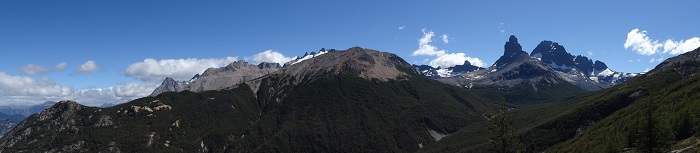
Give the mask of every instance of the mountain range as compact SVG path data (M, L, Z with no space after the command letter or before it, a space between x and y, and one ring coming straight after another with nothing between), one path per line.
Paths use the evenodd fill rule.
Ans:
M425 76L450 84L461 86L476 85L488 85L495 84L501 86L511 86L518 85L525 80L537 82L543 79L549 82L557 82L562 80L574 84L582 89L589 91L593 91L607 88L626 81L640 74L641 73L624 73L611 70L605 63L596 60L595 62L585 56L580 55L574 56L567 52L563 46L555 42L546 40L541 42L529 55L522 48L515 36L511 35L508 42L504 46L504 54L491 66L487 68L482 68L472 65L467 61L462 65L446 68L434 68L428 65L413 65L412 67ZM548 76L550 77L541 78L543 76Z
M494 112L502 111L512 116L514 140L522 143L525 152L620 152L643 148L646 137L642 123L653 122L664 135L651 135L666 139L670 136L661 149L692 152L697 145L700 119L697 90L700 86L696 73L700 70L700 49L668 59L646 74L614 72L601 61L594 61L582 55L573 56L561 45L552 41L543 41L530 53L524 52L515 35L510 37L504 46L504 53L492 66L485 68L473 66L467 61L462 65L445 68L435 68L424 65L411 65L395 54L357 47L341 50L325 50L300 57L284 64L272 63L251 64L240 60L220 68L211 68L187 81L178 81L168 77L150 96L109 107L87 107L73 101L61 101L38 113L27 117L0 139L0 152L305 152L488 152L494 136L492 120ZM645 114L660 114L645 118Z

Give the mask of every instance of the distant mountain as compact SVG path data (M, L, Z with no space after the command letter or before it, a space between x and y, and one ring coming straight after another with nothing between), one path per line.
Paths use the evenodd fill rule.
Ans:
M640 74L638 73L624 73L611 70L605 63L596 60L595 62L585 56L580 55L574 56L567 52L564 46L558 44L558 43L550 41L542 41L533 51L530 56L541 60L545 64L553 69L563 73L566 78L579 85L583 85L591 81L601 88L606 88L626 81ZM594 87L589 89L597 90Z
M518 40L515 36L511 36L509 40L504 46L504 53L491 67L477 70L451 77L444 77L435 79L444 83L461 87L470 88L481 86L486 86L507 87L512 89L511 93L520 93L510 96L506 96L509 100L522 102L529 101L538 101L543 99L548 99L561 96L551 96L554 95L567 95L576 94L584 92L583 90L561 77L559 73L543 63L539 60L528 56L526 52L521 50L522 48L518 42Z
M25 107L16 107L4 106L0 106L0 113L11 116L18 115L26 117L31 115L35 113L41 112L42 110L51 106L58 102L52 101L45 101L45 102L38 104L32 105ZM0 118L0 119L4 119L2 118Z
M105 103L101 105L100 104L99 108L107 108L115 106L117 104L111 103Z
M465 60L463 65L456 65L452 67L444 68L433 68L432 66L426 65L412 65L412 68L416 69L420 74L431 78L450 77L480 69L482 69L480 67L472 65L470 62Z
M201 76L198 74L188 81L177 81L169 77L164 80L161 85L154 90L150 96L156 96L161 93L166 92L179 92L187 90L197 92L212 90L218 90L225 89L234 85L254 79L273 72L278 71L282 67L277 63L268 63L264 62L257 65L253 65L241 60L242 61L231 62L228 66L220 68L208 68Z
M295 63L291 63L279 70L258 78L251 78L221 90L166 92L154 97L146 97L108 108L85 107L75 102L63 101L40 113L27 118L0 140L1 152L44 152L48 151L75 152L414 152L425 146L429 146L470 123L485 120L482 114L492 110L495 101L477 95L470 90L443 84L437 81L426 78L414 71L408 63L396 55L357 47L342 51L332 51ZM224 76L244 76L236 72L240 70L256 70L247 72L258 73L260 68L248 69L248 64L236 63L241 65L209 70L191 84L217 74ZM229 80L217 80L226 84Z
M30 115L40 112L56 103L57 102L51 101L47 101L40 104L32 105L28 107L24 108L14 108L6 106L0 107L0 137L11 130L17 124L23 120Z
M21 121L26 118L26 117L19 114L8 115L3 113L0 113L0 137L2 137L5 133L9 132L12 128Z
M598 90L612 86L626 81L640 74L637 73L628 73L616 72L608 68L606 64L600 61L593 61L587 57L580 55L574 56L567 52L563 45L550 41L543 41L528 55L522 48L515 36L510 36L508 41L504 46L504 54L489 68L480 68L472 66L464 69L459 69L465 71L454 71L452 67L448 69L433 68L427 65L414 65L413 68L417 70L423 75L450 84L462 86L477 85L495 85L512 87L521 83L523 79L532 78L540 79L540 77L547 78L549 82L555 83L563 80L577 86L582 89L590 91ZM464 66L459 64L457 67Z

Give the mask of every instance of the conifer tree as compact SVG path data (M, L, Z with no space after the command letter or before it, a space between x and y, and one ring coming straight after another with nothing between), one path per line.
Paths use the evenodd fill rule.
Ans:
M514 135L515 127L510 115L507 113L508 109L505 103L505 98L499 103L500 107L498 111L493 116L489 121L495 126L489 129L497 135L490 139L491 147L491 152L504 153L515 153L524 152L525 147Z

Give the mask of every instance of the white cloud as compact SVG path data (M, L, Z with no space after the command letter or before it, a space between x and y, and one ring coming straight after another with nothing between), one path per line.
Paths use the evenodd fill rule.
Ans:
M646 68L643 72L645 73L650 71L651 69L650 68Z
M480 67L484 67L484 62L481 60L477 58L467 57L465 53L449 53L441 56L439 56L431 61L429 65L433 67L440 67L444 68L451 67L456 65L460 65L464 64L464 61L469 61L472 65Z
M145 82L141 82L139 83L125 83L119 84L115 86L104 88L92 88L73 90L70 95L61 97L63 99L68 99L73 100L80 103L84 105L97 106L106 103L121 103L129 101L135 99L147 96L159 85L155 83Z
M633 60L629 60L628 62L633 62Z
M398 27L399 30L401 30L405 29L405 26L402 26Z
M273 50L266 50L268 51L261 52L253 56L253 61L255 61L257 63L266 62L279 63L280 65L284 65L284 63L286 63L296 58L297 57L287 57L280 53Z
M412 53L412 56L426 55L431 56L440 56L445 54L447 52L444 50L438 50L435 46L428 44L433 41L432 40L432 36L433 38L435 36L434 32L426 30L427 29L422 29L422 31L424 35L419 40L419 48Z
M686 40L682 40L678 42L676 42L672 40L667 40L664 44L664 53L675 54L681 54L686 52L691 51L700 47L700 38L696 37L691 38Z
M57 71L61 71L65 69L67 67L67 63L66 62L62 62L58 64L55 66L55 68Z
M589 51L588 50L587 54L590 58L593 54L593 52Z
M449 36L446 34L445 34L441 35L441 36L443 43L447 44L448 42L449 44Z
M657 42L659 41L653 41L646 35L648 31L641 31L641 32L637 29L635 28L628 33L626 42L625 42L624 46L626 49L630 47L634 50L639 54L646 55L651 55L656 53L658 48L663 46Z
M665 59L662 57L658 58L651 58L649 62L649 63L660 62L661 62Z
M29 64L24 66L23 66L19 69L21 73L29 75L42 74L44 74L50 72L51 68L50 68L46 66L37 65Z
M477 58L469 57L464 53L448 53L444 50L438 50L438 48L430 44L432 42L432 38L435 36L434 32L426 30L427 29L422 29L423 36L419 40L419 48L412 53L412 56L417 56L421 55L428 56L435 56L436 58L430 61L430 66L437 67L441 67L445 68L463 64L465 60L469 61L473 65L477 66L482 67L484 66L484 62ZM448 43L449 42L448 38L449 36L445 34L441 36L444 43ZM428 61L427 59L422 62L424 63Z
M661 43L657 40L654 40L647 36L647 31L641 31L635 28L628 33L626 43L623 45L626 49L631 47L635 51L639 54L646 55L652 55L658 53L660 53L659 48L663 48L663 53L668 54L672 54L676 55L691 51L699 47L700 47L700 38L696 37L691 38L686 40L676 41L669 39Z
M111 87L101 88L74 89L59 84L47 78L39 79L34 79L29 77L8 75L4 72L0 72L0 106L24 106L38 104L47 101L72 100L85 105L96 106L106 103L120 103L142 97L148 96L158 85L157 83L142 82L138 83L124 83Z
M141 62L134 63L128 66L125 72L125 75L145 81L162 81L166 77L170 77L179 80L184 80L189 79L196 74L202 73L204 71L209 68L215 67L216 68L225 66L233 62L237 61L237 57L227 57L225 58L199 59L195 58L179 59L165 59L159 60L148 58Z
M100 69L98 67L95 62L96 61L89 60L79 66L77 69L78 72L83 73L89 73L94 72Z
M52 81L45 78L41 80L36 80L29 77L17 76L10 75L0 71L0 96L55 96L59 96L66 95L66 91L69 89L60 85Z

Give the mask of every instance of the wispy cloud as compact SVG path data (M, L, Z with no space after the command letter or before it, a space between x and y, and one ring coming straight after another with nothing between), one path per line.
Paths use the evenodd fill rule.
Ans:
M398 27L398 30L402 30L405 29L405 26L402 26Z
M55 70L60 71L64 70L67 66L67 63L66 62L62 62L60 63L55 66Z
M81 73L91 73L96 71L100 69L99 68L96 64L95 61L89 60L79 66L77 69L78 72Z
M649 62L650 63L654 63L657 62L655 63L661 62L665 59L662 57L659 58L651 58Z
M445 44L449 43L449 36L447 34L443 34L442 36L441 34L441 38L444 44L445 42Z
M659 53L670 54L676 55L691 51L699 47L700 47L700 38L696 37L691 38L686 40L676 41L669 39L661 43L657 40L651 39L647 34L646 30L641 31L636 28L628 32L626 41L624 45L625 49L631 48L639 54L644 55L651 55ZM660 49L663 49L662 53Z
M21 73L28 75L43 74L47 73L51 71L51 68L46 66L36 65L32 64L28 64L28 65L23 66L19 69Z
M430 44L432 41L432 39L435 35L433 31L430 31L426 29L422 29L423 36L418 40L419 42L419 48L412 53L412 56L418 56L422 55L433 56L440 56L445 54L447 52L444 50L438 50L438 48Z
M477 58L466 56L466 53L449 53L445 50L439 50L437 47L430 44L432 42L432 38L435 37L435 33L432 31L426 29L422 29L423 36L418 40L418 45L419 45L418 49L413 52L411 56L432 56L437 57L430 61L430 66L437 67L451 67L456 65L460 65L464 63L464 61L469 61L473 65L477 66L482 67L484 66L484 62ZM445 34L441 36L444 43L448 43L448 35ZM427 62L427 58L423 63Z

